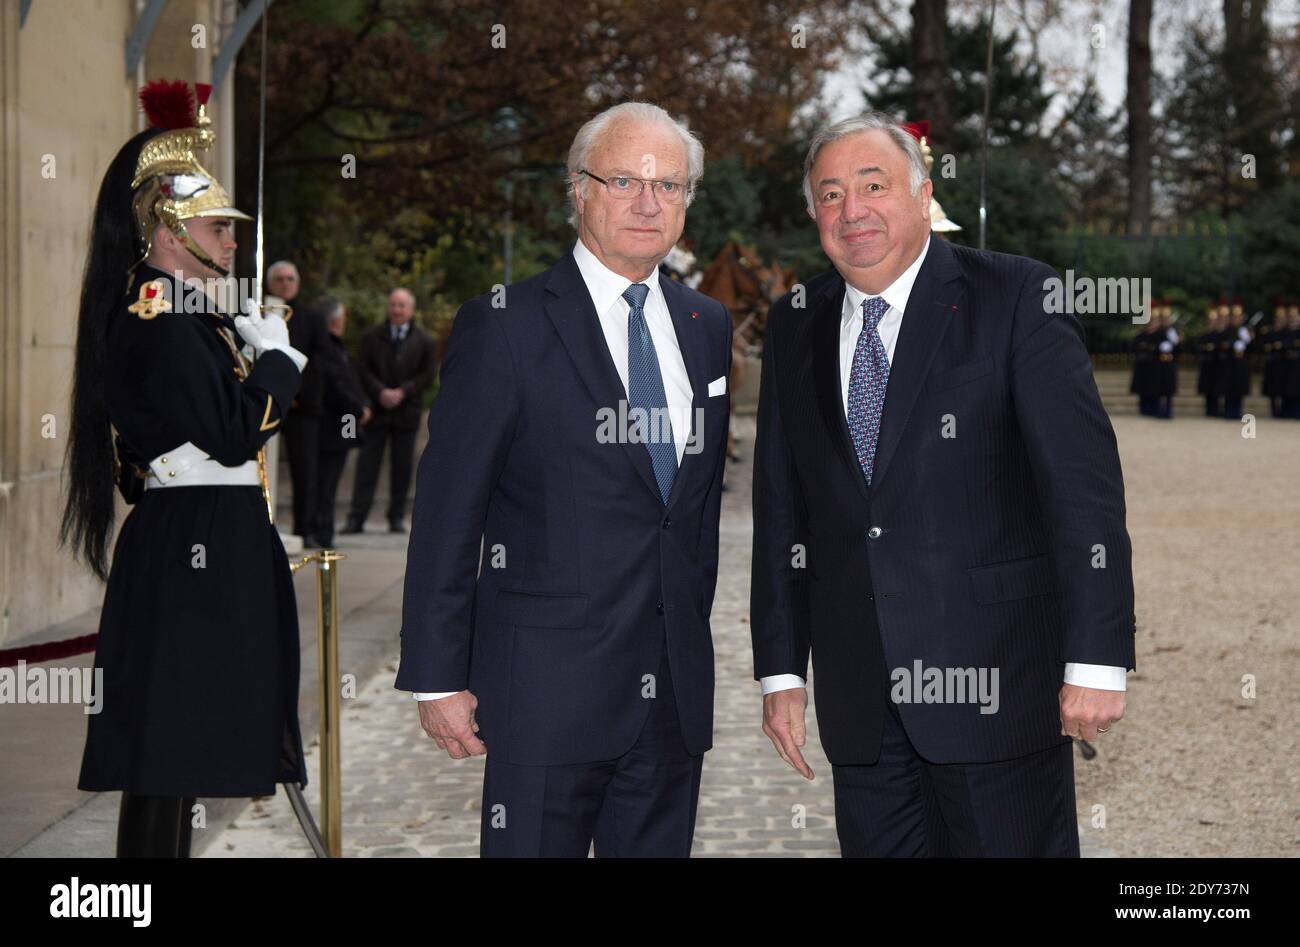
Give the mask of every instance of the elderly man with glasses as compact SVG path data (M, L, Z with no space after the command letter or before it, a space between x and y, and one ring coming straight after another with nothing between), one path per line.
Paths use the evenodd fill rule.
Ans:
M567 164L578 240L562 261L531 279L467 302L457 315L419 469L403 605L401 664L395 686L415 693L424 730L454 759L487 753L480 850L486 856L586 856L594 842L596 856L688 856L691 845L703 754L712 741L713 653L709 622L718 564L718 528L729 397L730 318L722 304L658 275L658 265L677 242L703 163L703 147L687 129L655 105L627 102L599 114L578 131Z

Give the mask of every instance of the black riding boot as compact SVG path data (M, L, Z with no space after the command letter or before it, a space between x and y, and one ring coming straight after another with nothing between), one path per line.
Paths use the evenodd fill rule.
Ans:
M142 795L123 792L119 820L117 843L117 858L189 858L192 832L191 812L194 801L191 797L158 796Z

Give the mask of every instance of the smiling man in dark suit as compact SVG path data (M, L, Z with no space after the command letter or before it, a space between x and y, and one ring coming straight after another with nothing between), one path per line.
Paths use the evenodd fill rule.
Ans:
M765 730L783 759L811 780L804 756L807 664L811 650L820 736L833 770L838 835L844 855L1078 855L1071 737L1094 740L1124 714L1125 670L1134 667L1133 592L1122 477L1114 434L1100 400L1077 319L1049 312L1045 300L1053 269L1027 258L972 250L929 237L930 180L918 142L885 114L874 113L833 126L815 137L805 163L805 197L833 269L773 305L765 336L753 493L755 523L751 615L756 676L762 681Z
M540 275L466 303L456 317L419 469L404 592L399 689L416 691L423 728L454 759L487 752L480 850L486 856L586 856L594 839L596 856L687 856L690 851L703 754L712 740L713 650L708 620L717 576L719 516L729 397L730 318L721 304L657 273L682 231L687 204L703 169L703 148L687 129L655 105L628 102L595 116L577 133L567 161L579 239L570 254Z

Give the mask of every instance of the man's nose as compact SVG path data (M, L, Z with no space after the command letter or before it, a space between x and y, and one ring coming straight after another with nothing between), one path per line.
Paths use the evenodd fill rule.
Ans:
M847 222L856 222L868 215L869 211L869 204L865 199L851 192L847 192L842 207L843 219Z
M636 213L646 216L654 216L661 212L661 207L654 187L648 183L643 186L642 192L633 200L633 209Z

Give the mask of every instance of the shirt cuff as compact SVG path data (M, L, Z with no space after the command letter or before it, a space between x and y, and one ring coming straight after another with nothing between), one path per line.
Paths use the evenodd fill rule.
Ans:
M413 699L418 701L435 700L455 695L460 691L455 692L417 692L413 693Z
M805 687L806 683L804 679L794 674L780 674L761 677L760 682L763 696L779 691Z
M1095 689L1118 691L1122 692L1126 691L1126 668L1120 667L1066 662L1064 673L1064 682L1068 684Z

